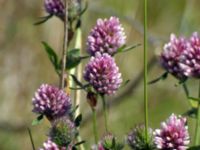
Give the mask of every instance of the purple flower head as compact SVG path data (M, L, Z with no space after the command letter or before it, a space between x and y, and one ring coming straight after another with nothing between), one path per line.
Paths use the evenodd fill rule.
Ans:
M120 49L120 47L125 44L126 38L123 27L121 25L118 18L116 17L111 17L108 19L98 19L97 22L95 26L90 33L89 37L88 35L87 45L87 49L90 54L90 55L94 56L96 52L105 53L107 53L111 55L115 53L119 47Z
M190 48L189 49L185 49L181 58L181 64L180 64L182 68L183 69L186 76L192 76L190 77L200 78L200 37L196 31L190 38L189 40L190 44Z
M71 107L71 102L70 98L64 91L59 89L59 88L46 84L42 84L35 94L35 95L32 100L32 103L34 107L33 110L33 112L44 115L50 120L52 120L63 116L70 111Z
M188 128L186 124L186 118L180 117L182 116L177 117L176 115L172 114L166 122L161 123L161 129L156 129L154 133L155 135L155 139L154 139L156 146L158 149L175 150L186 150L190 141L189 138Z
M43 143L43 148L38 149L40 150L60 150L57 144L52 141L53 140L48 139L47 141Z
M150 128L148 128L148 134L149 140L150 141L146 142L145 133L145 129L144 125L139 125L137 126L128 134L127 138L127 142L129 147L134 150L141 150L150 149L154 149L155 146L153 140L153 130Z
M186 75L185 75L184 71L180 65L180 60L183 53L183 51L184 51L190 48L189 43L184 37L181 37L177 38L176 35L172 34L171 34L170 38L170 42L164 45L163 52L161 54L160 60L161 64L166 70L167 71L173 75L177 78L182 80L186 79Z
M90 61L89 62L86 66L84 72L84 79L89 82L98 93L103 94L107 94L109 95L115 93L118 88L119 88L121 83L122 83L121 73L119 73L119 69L116 64L114 58L112 58L109 54L103 53L105 54L100 54L98 51L95 56L96 57L91 57Z
M62 0L45 0L44 4L46 12L50 14L50 15L54 15L62 19L63 21L64 19L65 13L64 9L65 11L65 8Z

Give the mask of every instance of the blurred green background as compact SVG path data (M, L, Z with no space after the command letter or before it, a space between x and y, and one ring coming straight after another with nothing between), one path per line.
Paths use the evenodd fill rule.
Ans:
M43 0L18 0L14 1L0 0L0 66L0 98L0 150L31 150L31 145L26 128L30 126L31 128L36 147L40 147L46 138L50 126L47 121L40 125L32 127L31 122L36 116L30 111L32 110L31 99L36 89L43 83L57 84L58 80L41 44L41 41L47 41L50 45L56 49L58 54L61 55L63 26L61 21L55 17L39 27L33 25L38 19L38 17L44 16ZM149 81L161 75L164 71L160 66L158 62L158 56L162 49L163 44L169 40L169 35L173 32L179 35L184 35L188 36L195 31L199 31L200 23L199 0L149 0L148 16L149 58L150 63L149 72ZM122 73L124 81L128 79L132 81L113 98L108 98L111 103L109 106L109 125L111 130L120 140L124 140L126 134L137 124L144 122L143 99L143 82L142 77L143 63L143 46L117 56L116 59ZM96 22L96 18L101 18L108 17L112 15L119 17L125 29L128 45L140 43L143 45L143 4L142 0L89 0L89 7L83 18L83 51L85 51L85 40L91 28ZM181 86L175 86L178 82L170 75L167 80L159 82L153 85L149 85L149 115L150 125L153 129L159 127L161 121L165 120L171 113L181 114L191 107L190 106L183 91ZM82 138L87 140L87 145L94 143L92 132L91 119L87 119L88 114L90 114L90 109L86 102L84 92L81 101L81 111L85 120L81 127L81 134ZM197 86L196 81L190 80L188 84L192 95L197 97ZM102 136L104 132L102 114L98 118L98 125L99 131ZM194 130L194 119L189 119L190 133L192 139Z

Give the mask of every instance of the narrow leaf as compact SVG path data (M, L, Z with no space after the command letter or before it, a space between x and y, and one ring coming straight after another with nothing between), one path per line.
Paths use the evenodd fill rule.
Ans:
M77 78L75 75L71 74L71 76L73 80L79 87L83 88L84 86Z
M188 150L200 150L200 146L193 146L187 149Z
M60 69L59 68L58 63L58 57L54 50L45 42L42 42L43 46L44 46L45 50L47 53L49 58L55 69L56 70Z
M189 91L186 83L183 83L182 85L185 93L188 98L189 95Z
M36 25L40 25L44 23L50 19L53 15L47 15L49 16L41 17L41 20L33 24Z
M76 118L74 122L75 122L75 126L78 127L79 127L82 120L82 115L80 113Z
M125 80L127 81L123 82L120 88L122 88L126 86L130 81L131 80Z
M141 44L137 44L135 45L133 45L125 48L125 50L124 48L122 52L126 52L136 48L140 46L141 46Z
M88 7L88 2L86 1L84 9L79 13L79 16L82 16L86 11Z
M75 146L78 146L84 143L85 143L85 141L81 141L77 143L76 142Z
M161 80L165 80L168 76L168 72L163 73L160 77L159 77L147 83L149 84L153 84Z
M68 70L73 68L77 66L81 61L82 57L81 59L80 53L80 49L73 49L69 51L67 55L66 69Z
M37 125L41 123L43 119L43 115L38 116L34 121L33 119L32 124L33 126Z
M188 116L192 118L196 118L197 114L197 108L192 108L181 115L186 116Z

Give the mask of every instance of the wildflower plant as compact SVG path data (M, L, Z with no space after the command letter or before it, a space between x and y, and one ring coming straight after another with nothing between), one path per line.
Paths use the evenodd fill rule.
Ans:
M54 16L60 19L64 25L64 29L63 48L61 57L59 57L54 49L47 42L42 42L45 51L59 79L59 83L54 85L46 84L42 84L36 91L32 99L33 112L38 115L32 124L37 126L46 117L50 123L47 138L39 150L85 150L84 143L88 141L80 136L82 116L80 112L80 99L77 100L78 95L78 89L86 93L86 98L81 97L81 101L85 99L92 111L92 121L93 127L94 143L91 150L123 150L127 145L130 149L137 150L154 150L158 149L165 150L185 150L189 148L191 150L198 149L200 142L200 97L196 98L191 96L186 83L191 78L200 79L200 36L196 31L188 38L181 36L179 37L172 33L169 40L164 46L160 56L159 61L165 72L162 76L149 83L154 83L162 79L166 79L169 73L175 77L183 87L189 101L196 102L197 106L191 106L191 110L187 111L184 115L189 116L194 116L196 120L196 129L195 142L194 146L190 147L190 143L191 139L188 130L187 122L185 116L180 116L172 114L166 121L161 123L160 129L153 130L149 127L148 112L148 81L147 50L148 46L147 41L147 4L148 0L144 0L144 125L135 127L126 137L126 142L119 142L117 138L111 132L111 126L109 127L106 96L113 96L121 88L123 84L122 75L115 59L115 55L128 51L140 45L140 44L129 46L126 45L126 35L123 26L118 17L114 16L107 18L101 18L97 19L96 23L86 38L85 51L88 55L84 56L80 47L82 39L81 24L81 17L87 9L87 3L83 3L79 0L70 1L64 0L44 0L44 7L48 16L42 18L34 25L39 25L47 21ZM99 140L97 110L98 103L101 98L104 115L105 136ZM33 149L35 150L34 142L30 130L29 133ZM85 68L81 71L80 66L83 61L87 61ZM84 81L79 80L82 75ZM72 97L72 90L75 96ZM83 4L86 6L82 9Z

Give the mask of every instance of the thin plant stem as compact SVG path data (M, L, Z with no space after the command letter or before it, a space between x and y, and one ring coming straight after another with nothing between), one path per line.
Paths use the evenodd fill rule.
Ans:
M148 96L147 85L148 84L147 73L148 69L147 64L148 66L147 61L147 4L148 0L144 0L144 103L145 117L144 115L145 121L145 135L146 143L148 143Z
M103 108L104 117L104 121L106 132L108 132L108 122L107 119L108 121L107 113L107 109L106 105L105 96L103 95L101 96L102 100Z
M64 28L64 37L63 44L62 59L61 57L62 63L61 69L60 82L60 88L63 89L64 87L66 75L65 74L66 63L67 59L66 61L67 57L66 59L67 54L68 44L68 0L65 0L65 13Z
M77 29L77 34L76 39L75 48L77 48L81 50L82 44L82 32L80 28ZM75 93L75 106L79 105L77 106L80 106L76 109L78 110L75 112L79 114L80 112L80 108L81 94L81 90L76 90ZM80 63L77 68L76 73L76 74L78 81L81 81L82 77L82 64Z
M76 29L77 35L76 33L75 48L81 49L80 50L81 52L82 46L82 36L81 23L80 26ZM76 90L74 96L74 100L75 98L74 103L75 107L78 106L79 106L76 111L75 114L76 116L80 114L80 108L81 94L81 90ZM77 78L80 82L81 81L82 73L82 64L80 63L77 68L76 71ZM80 12L82 8L81 6L82 6L81 4L81 0L78 0L79 7L80 11L79 9ZM82 139L80 135L79 134L77 138L78 142L82 141ZM83 144L80 145L80 150L85 150L85 148ZM79 21L81 22L81 18Z
M200 101L198 101L198 110L197 115L196 126L195 139L195 144L196 146L200 144L199 143L200 138L199 140L200 136ZM200 99L200 80L199 83L199 87L198 96Z
M32 135L30 128L27 128L29 135L32 147L33 150L36 150L35 147Z
M94 136L95 144L98 144L98 134L97 129L96 116L96 112L95 108L92 108L93 120L93 132Z

